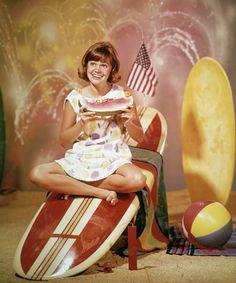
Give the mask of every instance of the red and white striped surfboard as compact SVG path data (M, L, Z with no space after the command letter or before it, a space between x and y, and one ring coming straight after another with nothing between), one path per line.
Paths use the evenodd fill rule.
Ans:
M25 232L17 248L14 260L14 268L17 274L25 278L35 280L46 280L71 276L80 273L98 261L111 247L117 240L133 218L139 207L138 197L133 194L120 194L117 206L112 206L104 200L86 197L72 197L67 200L61 199L59 194L53 194L43 203Z

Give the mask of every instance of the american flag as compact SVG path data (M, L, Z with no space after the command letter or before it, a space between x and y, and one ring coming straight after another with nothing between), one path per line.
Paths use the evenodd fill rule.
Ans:
M127 86L137 91L150 96L154 96L155 94L155 87L157 86L158 82L155 72L152 65L148 54L144 43L142 43L142 44L132 68L127 80Z

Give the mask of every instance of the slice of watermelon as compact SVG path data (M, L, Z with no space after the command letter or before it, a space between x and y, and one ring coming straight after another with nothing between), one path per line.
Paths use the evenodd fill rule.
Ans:
M128 97L123 97L114 99L110 98L106 99L99 99L95 101L89 101L91 100L84 98L86 97L82 97L80 101L82 107L84 107L85 111L91 111L101 116L108 116L115 115L119 113L132 106L133 104L133 100L132 96L126 96Z

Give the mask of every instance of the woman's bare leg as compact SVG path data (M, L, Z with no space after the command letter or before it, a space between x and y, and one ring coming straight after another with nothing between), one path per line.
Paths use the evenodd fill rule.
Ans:
M103 188L109 190L113 190L117 192L123 193L127 193L134 192L141 190L145 186L146 182L146 178L144 174L142 172L140 168L133 164L128 163L128 164L123 165L119 168L117 169L115 173L102 180L92 182L92 185L96 187Z
M55 162L51 162L53 163L48 163L37 166L31 170L30 174L30 178L33 183L42 188L49 191L63 194L74 195L80 195L97 197L102 199L106 199L113 204L117 202L117 196L115 192L113 193L108 190L97 188L84 182L75 179L67 175L60 165Z
M97 197L108 201L112 204L114 204L118 201L117 197L116 192L123 192L121 193L138 191L144 187L146 179L139 168L132 164L126 164L122 166L112 175L100 181L86 183L75 179L67 175L60 165L55 162L43 164L36 167L32 169L30 176L31 181L38 186L45 189L49 191L72 195L81 195Z

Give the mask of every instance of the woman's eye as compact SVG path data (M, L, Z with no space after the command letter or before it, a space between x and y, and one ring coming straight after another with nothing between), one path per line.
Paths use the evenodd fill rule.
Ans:
M107 70L109 66L107 66L109 65L105 63L101 63L90 61L89 64L90 67L94 68L99 67L103 70Z

